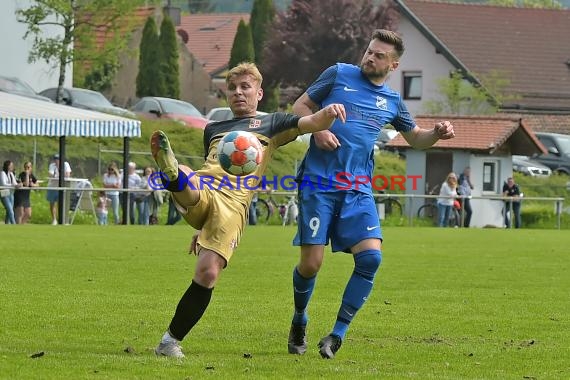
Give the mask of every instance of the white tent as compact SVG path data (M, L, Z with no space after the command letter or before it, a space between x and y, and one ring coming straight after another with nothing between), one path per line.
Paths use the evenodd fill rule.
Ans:
M60 173L64 172L63 166L65 161L65 136L80 137L124 137L124 155L123 159L124 177L123 182L125 189L128 185L128 165L129 138L141 136L140 121L102 113L67 106L0 92L0 135L41 136L59 137ZM62 223L63 211L63 191L60 191L59 214L59 222ZM59 180L59 187L63 187L63 176ZM126 224L127 215L125 214L122 221Z

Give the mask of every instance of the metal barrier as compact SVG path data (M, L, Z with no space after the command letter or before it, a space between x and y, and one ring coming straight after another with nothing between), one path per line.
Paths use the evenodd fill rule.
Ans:
M372 194L376 198L403 198L409 202L401 203L403 210L403 215L407 214L408 222L409 227L413 226L414 216L414 201L418 199L436 199L441 197L437 195L417 194ZM543 201L554 202L554 208L557 220L557 229L561 229L561 215L563 210L563 206L565 198L561 197L525 197L520 198L525 201ZM87 188L57 187L36 187L32 190L56 190L64 192L64 201L68 199L68 192L91 191L89 192L109 191L109 188L95 188L91 187ZM508 202L511 209L514 201L512 197L496 196L473 196L467 197L463 196L459 196L454 199L463 199L467 198L472 199L491 200ZM141 193L148 192L148 190L138 189L127 189L119 188L112 190L122 193ZM297 192L273 191L271 195L278 196L295 196ZM462 206L461 211L461 221L465 220L464 209ZM125 211L129 216L130 212L129 207L131 207L127 201L127 208ZM12 187L0 187L0 189L13 189ZM513 223L510 224L512 229ZM68 208L63 209L68 211Z
M418 199L436 199L441 197L439 195L417 194L391 194L385 193L383 194L373 194L374 198L386 199L391 198L399 198L404 199L408 202L400 202L403 208L403 214L407 216L409 227L413 226L414 216L414 205L414 201ZM525 201L548 201L553 202L555 206L554 208L557 220L556 226L557 230L561 228L561 215L565 198L561 197L525 197L520 198ZM468 197L464 196L459 196L454 198L460 200L467 198L472 199L491 200L507 202L511 205L514 200L512 197L496 196L472 196ZM272 195L280 195L289 196L297 193L293 192L283 192L275 191ZM465 211L462 206L460 214L462 223L465 216ZM513 225L511 222L511 229Z
M58 187L46 186L29 188L25 188L25 190L42 191L54 190L63 192L63 210L65 211L62 216L62 224L72 224L75 216L76 208L73 210L74 212L71 216L69 215L71 202L71 194L74 193L80 192L81 194L77 200L77 204L76 207L79 207L79 203L83 196L83 192L89 192L110 191L110 188L98 188L92 187L90 181L85 179L72 179L74 183L88 182L90 186L80 187ZM116 188L118 189L111 189L120 193L148 193L150 190L140 189L132 189ZM130 202L126 202L126 208L124 211L126 215L130 215ZM6 187L0 186L0 190L5 189L16 190L12 187ZM66 182L70 179L66 178ZM128 217L127 222L128 224Z

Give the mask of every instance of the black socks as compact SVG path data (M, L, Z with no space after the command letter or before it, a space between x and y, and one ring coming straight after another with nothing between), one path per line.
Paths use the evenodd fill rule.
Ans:
M160 173L160 177L162 182L165 189L171 192L180 192L184 190L188 184L189 180L185 173L178 169L178 176L176 179L171 181L164 173Z
M180 300L173 318L170 324L169 329L170 334L176 339L181 341L201 318L210 302L213 288L206 288L193 281L192 283Z

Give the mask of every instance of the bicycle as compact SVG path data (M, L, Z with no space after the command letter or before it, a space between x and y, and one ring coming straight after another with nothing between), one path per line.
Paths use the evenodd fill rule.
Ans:
M278 204L273 197L273 191L267 191L268 197L269 198L265 199L258 197L256 205L256 214L259 221L267 224L273 215L274 215L276 210L278 210L282 225L297 224L298 208L296 195L291 195L286 203Z
M395 215L401 217L403 214L403 209L402 205L398 199L398 198L391 195L386 196L388 197L376 197L375 202L377 205L382 204L384 205L384 214L387 216ZM382 189L378 194L383 194L385 193Z

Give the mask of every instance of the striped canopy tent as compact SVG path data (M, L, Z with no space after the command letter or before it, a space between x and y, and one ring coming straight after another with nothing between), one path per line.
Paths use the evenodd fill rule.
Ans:
M140 121L102 113L98 112L80 109L6 93L0 92L0 135L39 136L59 137L59 173L64 173L65 153L65 140L66 136L79 137L111 137L115 138L122 137L124 141L123 162L123 187L128 188L129 138L141 136ZM63 223L63 191L59 191L59 221ZM64 178L60 175L59 182L59 188L64 186ZM123 214L123 223L126 224L127 214ZM127 202L127 197L123 197L124 207Z

